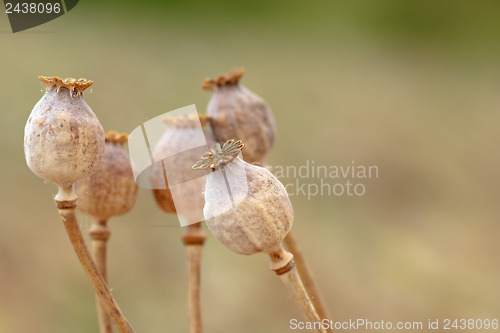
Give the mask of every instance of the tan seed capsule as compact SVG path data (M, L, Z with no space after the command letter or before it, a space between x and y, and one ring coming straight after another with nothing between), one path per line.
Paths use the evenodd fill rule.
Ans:
M107 242L111 234L107 224L109 218L127 213L134 206L138 188L135 182L129 157L123 146L128 140L128 134L121 134L111 131L105 135L104 159L98 171L92 175L78 181L76 185L79 202L78 209L94 217L93 223L89 230L92 247L92 251L96 264L104 279L107 280ZM111 317L106 312L102 303L98 300L97 304L99 321L101 332L112 332L112 327Z
M181 237L186 251L189 319L190 332L202 332L202 324L200 292L201 258L206 235L202 228L201 223L194 223L203 220L203 214L204 198L202 194L205 181L204 173L193 170L189 167L199 158L200 148L204 150L207 142L211 144L216 140L207 127L208 117L204 116L190 115L186 116L165 117L163 120L167 129L154 148L153 157L156 162L151 169L150 180L154 188L153 193L158 205L167 213L176 213L181 217L185 219L188 225Z
M270 108L264 100L246 88L239 82L244 72L243 70L232 71L229 75L222 75L214 79L206 79L205 84L201 87L214 92L207 108L207 115L211 117L211 122L217 141L222 142L233 138L245 142L245 150L242 152L244 160L250 163L262 163L266 154L271 148L274 142L276 130L274 118Z
M79 209L93 216L101 221L107 221L110 217L121 215L127 213L134 205L138 188L135 182L128 154L122 146L128 139L127 134L119 134L115 132L108 132L105 137L104 159L98 171L92 175L77 182L77 191L79 200L78 205Z
M75 182L93 174L99 169L104 155L104 133L101 125L90 108L83 99L82 94L85 89L92 85L92 81L69 79L62 80L57 77L38 77L46 85L46 93L35 106L28 120L25 128L24 147L27 164L32 171L42 178L53 182L58 185L59 190L55 200L61 219L74 250L97 295L99 307L112 319L120 333L133 333L134 331L116 302L104 278L88 250L82 235L76 215L77 197L74 186Z
M214 95L208 106L208 114L213 117L212 125L219 142L233 137L245 141L245 150L243 150L243 156L246 161L254 164L263 165L264 157L271 147L275 137L275 127L270 109L264 101L244 88L238 82L243 74L242 70L234 71L229 75L224 75L212 80L208 78L202 88L209 90L214 90ZM320 313L322 318L329 318L326 308L310 271L301 252L296 243L293 231L289 231L284 241L287 247L294 255L298 265L298 270L305 280L307 289Z
M38 78L45 84L47 91L33 109L30 115L25 128L24 147L27 164L32 171L43 179L54 182L64 191L68 190L77 180L84 178L96 172L102 161L104 149L104 133L102 127L94 113L84 100L81 93L94 82L83 79L78 80L70 79L62 80L57 77L42 77ZM65 193L70 198L74 198L74 194Z
M213 144L215 140L212 133L205 128L209 119L205 116L175 116L173 117L165 117L163 120L166 126L166 131L154 148L153 157L158 162L153 165L150 175L150 180L154 187L153 194L157 203L161 209L168 213L178 213L190 222L197 222L204 218L202 214L204 199L202 193L205 180L201 173L193 171L190 167L199 157L200 149L206 148L192 149L200 145L200 140ZM174 201L172 191L176 191L175 196L183 199ZM170 188L169 185L183 185ZM204 140L199 131L203 131Z
M266 253L270 255L287 256L289 260L278 260L277 265L291 261L291 255L283 252L281 242L292 227L293 219L293 209L286 190L279 180L266 169L248 163L236 157L244 145L239 141L230 140L221 146L217 143L209 153L205 154L199 162L192 167L196 169L210 169L214 170L207 175L205 190L205 202L204 213L209 229L216 238L229 249L237 253L248 255L260 252Z
M271 268L283 281L289 290L290 294L301 308L304 314L310 322L320 322L320 318L304 287L293 260L293 255L282 248L282 241L291 229L293 218L293 209L285 188L274 175L266 169L246 163L237 157L244 144L240 141L228 140L224 145L217 144L208 152L202 155L201 159L193 165L193 169L207 169L212 171L206 177L204 212L208 227L214 236L227 248L237 253L247 255L261 252L269 254L271 261ZM315 330L319 333L326 333L325 328L321 327Z

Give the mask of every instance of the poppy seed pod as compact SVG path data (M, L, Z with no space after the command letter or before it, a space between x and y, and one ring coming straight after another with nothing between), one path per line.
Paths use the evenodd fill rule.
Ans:
M24 147L27 164L32 171L42 178L56 183L59 190L55 198L58 211L69 239L77 257L91 283L98 298L98 303L113 321L120 333L134 333L133 329L119 307L85 244L76 215L77 197L75 190L74 183L81 179L94 174L99 168L103 160L105 140L102 127L95 115L82 97L83 91L92 85L92 81L69 79L62 80L57 77L45 77L38 77L46 87L46 93L35 106L29 117L25 128Z
M156 145L153 152L153 157L156 162L151 169L150 180L154 187L153 194L157 203L161 209L168 213L178 213L190 222L198 222L202 216L204 201L202 193L205 179L189 167L199 158L200 149L196 150L192 148L199 146L202 137L200 133L200 123L203 136L207 143L212 144L216 141L212 133L207 130L208 116L174 116L162 118L167 129ZM175 205L172 191L176 191L176 197L183 200L176 200ZM168 185L182 185L174 188Z
M33 109L30 115L25 128L24 147L27 164L32 171L40 177L53 182L57 184L61 190L74 199L74 194L69 192L72 185L78 180L86 177L96 172L102 161L104 150L104 133L102 127L97 118L82 96L83 91L92 85L93 81L69 79L62 80L57 77L46 77L40 76L39 78L46 87L46 92Z
M128 154L123 147L123 144L127 142L128 138L127 134L120 134L112 131L105 134L104 157L103 161L97 172L92 175L77 182L78 208L102 221L106 221L112 216L122 215L128 212L134 205L138 188L135 182Z
M266 154L271 148L274 142L276 130L275 123L271 110L267 103L261 98L243 86L239 82L244 73L244 70L236 70L227 75L222 75L214 79L206 79L203 88L214 92L207 108L207 115L211 117L211 122L217 141L222 142L233 138L245 142L245 150L242 152L244 160L250 163L262 163Z
M243 147L242 141L229 140L221 146L217 143L211 151L203 155L200 161L193 165L193 169L213 169L207 176L205 188L205 202L204 213L209 230L226 247L236 253L248 255L261 252L271 255L273 270L280 267L273 267L273 256L280 256L275 264L288 263L291 259L291 255L282 250L281 242L292 227L293 219L293 209L287 193L284 187L274 175L264 168L247 163L236 157ZM287 256L286 261L282 256Z
M207 127L208 117L194 114L179 116L167 116L162 119L165 125L165 131L156 145L153 152L153 159L157 162L151 167L150 179L153 189L153 194L157 203L161 209L168 213L177 213L181 224L188 224L181 238L186 251L187 267L188 300L189 320L189 331L198 333L202 331L201 300L200 289L201 261L203 246L206 236L199 221L203 220L204 198L202 194L205 181L204 173L190 169L191 165L199 158L200 152L206 150L207 143L213 144L215 140L212 133Z
M79 200L78 208L94 217L93 223L89 230L92 246L92 251L97 267L105 280L107 280L107 266L106 262L107 252L107 242L111 233L107 226L107 220L111 217L127 213L134 205L138 188L135 182L129 157L123 146L128 140L128 134L119 134L112 131L105 134L104 156L102 164L96 173L77 182L76 187ZM97 303L100 332L112 332L111 318L107 313L102 303L98 299Z
M320 318L304 287L295 265L292 254L283 249L282 242L291 228L293 220L293 209L285 188L274 175L266 169L246 163L237 157L244 144L240 141L228 140L222 146L218 143L208 152L202 155L200 160L191 167L195 169L206 169L211 170L206 179L204 213L209 230L226 247L236 253L247 255L261 252L266 253L270 256L271 262L270 268L280 277L289 290L290 294L301 308L304 314L310 322L320 322ZM315 332L326 333L325 328L319 327Z

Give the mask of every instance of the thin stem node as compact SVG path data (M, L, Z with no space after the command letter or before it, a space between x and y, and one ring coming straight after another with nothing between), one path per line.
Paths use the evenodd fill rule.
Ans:
M202 333L202 318L201 311L200 288L201 260L204 242L206 238L206 234L202 228L201 223L196 223L188 226L181 238L185 246L187 258L187 273L188 295L188 302L190 325L190 333Z
M319 290L315 281L311 270L307 264L302 252L297 243L293 230L290 230L286 237L285 236L284 242L287 248L294 256L298 273L302 280L305 288L321 319L331 319L328 309ZM332 329L327 331L332 332Z
M104 280L107 284L107 242L110 236L110 231L107 225L107 221L101 221L95 218L89 232L92 242L92 253L97 266ZM113 333L111 318L107 313L101 301L96 296L97 309L99 321L100 333Z
M286 286L290 294L294 299L301 309L308 321L314 323L321 323L321 320L313 304L306 291L298 273L295 265L289 265L291 268L279 276L282 280ZM321 333L327 333L327 330L320 325L320 327L316 329L316 332Z
M271 267L284 283L290 294L302 311L307 320L313 323L320 323L321 320L311 300L306 291L296 268L293 255L285 250L280 246L276 251L269 253L271 260ZM322 333L328 333L321 325L315 332Z

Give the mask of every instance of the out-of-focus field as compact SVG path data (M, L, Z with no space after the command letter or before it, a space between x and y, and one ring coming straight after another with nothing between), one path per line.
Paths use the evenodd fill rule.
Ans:
M6 16L0 13L0 139L2 186L0 192L0 333L98 332L93 292L73 253L52 200L57 188L30 173L23 156L23 128L31 110L43 93L36 75L83 76L96 82L85 98L106 129L128 132L154 116L193 103L202 114L211 95L199 88L204 79L243 65L247 71L242 83L265 99L272 107L278 127L278 138L267 162L271 165L300 166L311 160L317 165L378 165L379 178L359 181L367 186L364 197L332 196L292 196L295 212L294 229L336 321L365 318L375 321L426 321L430 318L498 318L500 314L500 247L499 236L500 160L500 79L499 4L482 5L466 2L402 4L398 1L317 4L289 2L271 5L260 1L238 6L229 1L216 4L198 2L153 4L126 2L117 3L83 1L67 15L27 32L10 34ZM130 214L111 220L112 237L109 243L109 286L137 332L186 332L188 328L184 255L177 218L159 211L149 191L140 189L136 205ZM203 317L206 332L289 332L289 319L301 317L280 282L268 268L268 259L263 255L244 257L231 253L210 236L205 247L202 277ZM92 220L81 213L81 227L86 232ZM301 179L304 184L318 183L319 179Z

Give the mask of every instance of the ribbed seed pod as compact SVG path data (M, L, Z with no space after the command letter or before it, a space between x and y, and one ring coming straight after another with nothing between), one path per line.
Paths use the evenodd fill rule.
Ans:
M244 71L240 70L227 75L220 76L215 79L207 79L202 87L208 90L213 90L214 94L208 106L208 115L212 117L212 126L219 142L234 138L244 140L245 148L242 153L245 161L254 164L263 165L265 156L270 149L275 138L275 124L270 108L262 99L246 89L239 82ZM293 231L290 231L284 240L287 247L294 255L301 275L306 283L307 292L312 296L314 303L323 319L330 317L310 271L295 239Z
M46 77L40 76L39 79L43 82L47 89L46 93L35 106L26 124L24 146L27 164L32 171L43 179L54 182L63 190L68 188L78 180L86 177L96 172L102 161L104 150L104 133L102 127L97 118L82 96L83 91L92 85L93 81L69 79L62 80L57 77Z
M212 133L205 129L209 118L205 116L196 117L188 116L176 116L163 118L166 127L166 131L156 145L153 152L153 157L156 161L163 160L163 163L158 162L154 164L151 170L150 177L151 183L156 187L165 186L166 189L153 188L153 194L157 203L161 209L168 213L177 213L176 208L169 183L174 184L184 184L175 189L177 195L186 199L176 201L177 209L180 214L190 222L198 222L202 216L202 212L204 205L204 199L202 193L204 185L204 177L198 178L201 175L193 171L190 167L199 157L199 150L193 150L193 147L199 146L200 140L200 123L206 140L209 144L213 144L215 140ZM164 165L168 170L164 172ZM168 179L165 176L167 173Z
M128 135L110 131L105 136L104 160L98 171L92 175L77 182L76 185L78 197L78 209L94 217L93 223L89 230L91 239L93 256L97 266L103 277L107 282L107 242L111 233L107 225L109 217L125 214L132 208L135 202L138 188L135 182L129 157L123 146L128 140ZM109 333L113 331L110 317L103 308L102 303L98 300L97 304L100 328L102 333Z
M208 106L208 115L212 116L212 126L219 142L232 138L242 139L245 143L245 148L242 153L245 160L253 164L263 165L265 156L270 149L275 137L275 126L271 111L267 104L260 98L243 87L238 83L244 71L234 71L229 75L223 75L213 80L207 79L202 87L208 90L214 90L214 95ZM284 241L287 247L294 255L298 266L298 270L305 282L308 293L312 296L312 300L323 319L330 317L310 271L295 239L293 231L289 231Z
M57 183L59 191L55 198L58 211L74 250L98 297L98 303L106 314L112 319L120 333L133 333L134 331L119 307L109 289L103 276L98 269L85 244L76 216L77 196L73 185L76 181L94 174L99 168L103 159L104 151L104 133L102 127L97 118L85 101L82 96L83 91L92 85L93 81L69 79L62 80L57 77L45 77L38 77L46 87L46 93L35 106L29 117L25 128L24 147L27 164L32 171L42 178Z
M206 236L201 223L194 223L203 220L204 198L202 194L205 181L204 174L191 169L191 165L200 157L200 144L208 143L212 144L216 141L211 132L207 128L208 116L190 116L165 117L163 120L166 126L166 130L154 149L153 156L156 162L151 169L150 180L154 188L153 193L157 203L166 213L176 213L186 219L188 224L181 238L186 251L187 267L188 300L189 320L189 332L194 333L202 333L202 328L200 289L201 261L203 246Z
M218 144L197 163L192 167L196 169L210 169L214 170L207 175L205 190L205 202L204 213L209 229L216 238L229 249L237 253L248 255L260 252L266 253L270 255L282 253L281 242L292 227L293 219L293 209L285 188L274 175L264 168L247 163L236 156L243 147L242 141L229 140L221 146Z
M203 88L214 92L207 108L207 115L211 117L211 123L218 142L224 142L230 139L237 139L245 142L245 150L242 152L244 160L250 163L262 163L265 156L268 151L273 145L276 131L275 122L270 108L264 100L246 88L239 82L244 72L243 70L232 71L229 75L222 75L214 79L206 79Z
M78 208L101 221L107 221L110 217L121 215L127 213L134 205L138 188L135 182L128 154L123 147L123 144L127 142L128 138L127 134L120 134L112 131L107 133L105 137L104 158L102 163L98 171L92 175L77 182L78 204Z
M209 152L202 155L201 160L193 165L193 169L209 169L213 171L207 175L205 189L205 203L204 212L208 227L214 236L227 248L237 253L247 255L261 252L269 254L271 261L271 268L282 280L289 290L290 294L301 308L304 314L310 322L320 322L320 318L306 291L299 275L296 269L292 254L283 249L282 242L291 228L293 220L293 209L285 188L274 175L266 169L246 163L237 157L244 145L241 141L229 140L221 146L218 142ZM326 333L325 328L321 327L315 330L320 333Z

